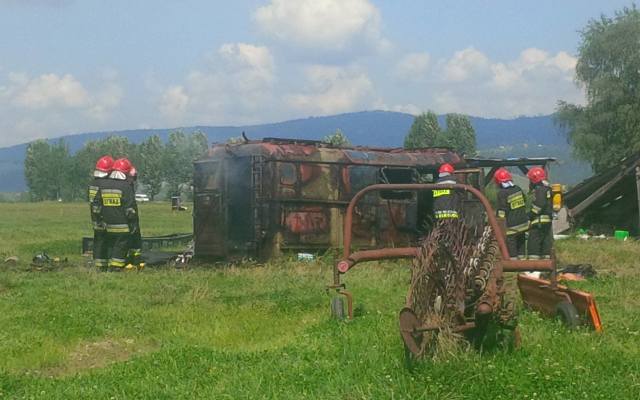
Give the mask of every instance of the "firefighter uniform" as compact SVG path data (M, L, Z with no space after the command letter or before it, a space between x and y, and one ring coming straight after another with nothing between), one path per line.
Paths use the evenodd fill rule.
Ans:
M110 251L108 266L112 268L124 268L126 265L126 259L129 248L130 238L130 225L134 219L136 214L135 197L131 184L127 182L123 173L120 180L117 174L114 178L114 172L111 177L97 193L93 203L99 212L105 227L107 243Z
M520 187L516 186L510 182L500 186L497 196L497 216L501 218L505 219L506 229L506 242L510 257L513 259L525 257L526 232L529 228L529 218L526 211L526 203L524 193Z
M99 212L99 207L94 206L94 199L101 188L103 188L108 180L108 174L105 173L105 177L95 177L88 187L88 197L90 208L91 221L93 229L93 262L95 267L102 268L107 267L108 257L108 247L106 241L106 230Z
M135 199L135 195L134 196L134 210L135 212L132 219L129 224L130 229L129 248L127 260L128 264L139 269L144 266L142 259L142 239L140 229L138 208ZM130 175L127 180L131 186L133 193L135 194L135 178Z
M531 209L529 214L530 218L530 225L528 245L528 255L530 259L550 258L553 238L552 225L552 217L553 213L551 188L545 180L532 185L532 196L533 196Z
M433 197L433 209L435 220L444 220L457 219L460 217L461 203L460 195L455 189L432 189ZM457 184L457 183L453 175L440 176L436 182L437 185Z

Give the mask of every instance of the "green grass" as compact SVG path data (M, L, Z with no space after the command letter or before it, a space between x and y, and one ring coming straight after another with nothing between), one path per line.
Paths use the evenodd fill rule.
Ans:
M82 203L43 202L39 203L0 203L0 257L18 256L25 264L37 253L44 251L51 256L67 257L71 260L77 262L81 261L81 237L93 235L89 217L89 206ZM147 236L175 233L191 233L192 219L190 204L188 212L172 212L168 203L141 203L139 207L142 235Z
M27 272L24 263L0 267L0 398L184 399L203 398L228 399L261 398L421 399L640 399L640 280L637 263L640 246L634 243L566 241L558 242L559 256L566 262L591 262L600 272L598 279L572 285L595 293L606 330L601 336L585 329L569 333L555 322L526 311L521 314L522 344L520 351L480 354L474 351L456 351L435 362L422 362L412 373L404 368L397 319L407 287L407 262L362 264L345 277L361 313L353 322L341 323L329 319L329 299L323 287L331 278L330 262L299 263L285 258L263 266L251 264L215 269L203 266L181 271L164 268L126 274L97 273L83 266L79 253L79 237L90 233L85 204L46 203L42 204L0 204L0 253L28 257L30 250L45 248L54 255L73 256L71 265L49 272ZM189 231L190 214L172 214L167 205L145 204L141 210L143 233L154 234Z

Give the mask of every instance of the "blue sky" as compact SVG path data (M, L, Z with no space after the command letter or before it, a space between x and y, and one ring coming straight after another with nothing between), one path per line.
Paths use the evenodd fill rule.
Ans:
M370 109L382 109L416 113L429 109L439 113L458 112L479 116L504 118L551 113L559 99L583 103L582 91L572 81L580 30L589 20L631 4L627 1L545 0L532 1L304 0L198 1L194 0L119 1L75 0L0 0L0 147L44 137L98 130L199 125L238 125Z

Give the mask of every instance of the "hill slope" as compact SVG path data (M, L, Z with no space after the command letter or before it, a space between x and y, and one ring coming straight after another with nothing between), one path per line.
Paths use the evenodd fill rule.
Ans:
M414 119L414 115L385 111L366 111L322 117L313 117L276 123L246 126L225 126L221 127L197 126L180 128L187 132L201 129L208 137L210 142L224 142L227 138L240 135L243 131L251 138L273 137L311 139L319 139L339 128L346 134L353 144L386 147L400 147ZM567 142L558 127L554 126L551 116L539 116L535 117L522 117L510 120L490 119L470 117L477 134L479 149L492 149L506 146L514 151L504 156L526 156L531 149L540 146L553 152L549 154L571 162ZM21 191L26 190L23 165L27 144L22 144L0 149L0 192ZM128 130L116 132L96 132L65 136L62 138L69 144L70 150L74 152L81 148L86 141L100 139L113 134L127 137L131 142L138 143L147 137L156 134L165 140L173 129ZM582 171L568 183L574 183L589 173ZM444 125L444 117L440 117L440 123Z

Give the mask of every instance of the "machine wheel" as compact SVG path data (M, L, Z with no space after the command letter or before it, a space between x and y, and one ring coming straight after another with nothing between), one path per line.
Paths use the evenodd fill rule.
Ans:
M344 306L344 302L342 298L340 297L333 297L331 300L331 316L336 319L339 320L343 320L345 317Z
M421 356L424 350L423 345L424 335L420 332L416 332L416 329L421 325L415 313L410 308L406 307L399 312L399 324L401 336L404 343L404 358L407 369L412 370L418 360Z
M568 329L572 330L576 328L581 324L580 317L577 310L574 305L566 301L564 301L556 305L556 316Z

